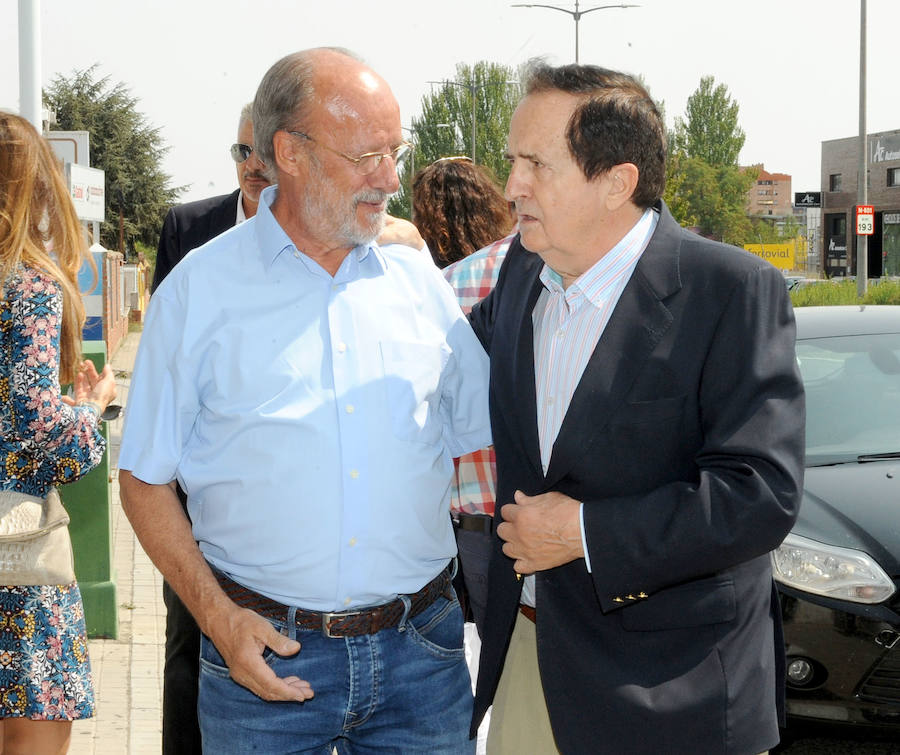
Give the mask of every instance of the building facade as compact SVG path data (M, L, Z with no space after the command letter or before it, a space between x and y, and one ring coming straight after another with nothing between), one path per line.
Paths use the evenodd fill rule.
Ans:
M821 179L823 204L822 255L825 275L837 277L855 274L858 237L855 232L855 208L858 202L859 136L822 142ZM867 135L867 204L875 206L875 233L868 237L867 268L869 278L900 276L900 129Z
M759 172L757 180L748 193L747 212L749 216L775 219L791 217L793 213L792 202L791 176L783 173L771 173L765 170L763 165L754 166Z

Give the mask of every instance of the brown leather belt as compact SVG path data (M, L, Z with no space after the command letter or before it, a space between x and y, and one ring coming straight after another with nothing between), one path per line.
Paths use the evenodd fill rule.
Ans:
M534 607L524 604L520 604L519 609L523 616L524 616L532 622L536 624L536 610Z
M296 609L295 620L296 626L301 629L321 630L325 636L334 638L374 634L383 629L397 626L406 611L403 601L399 598L377 606L341 612L320 612ZM284 621L288 619L289 607L235 582L224 574L214 569L219 584L230 599L240 606L251 610L267 618ZM439 596L452 597L451 581L448 569L444 569L440 574L416 593L407 595L410 603L409 618L416 616L433 603Z

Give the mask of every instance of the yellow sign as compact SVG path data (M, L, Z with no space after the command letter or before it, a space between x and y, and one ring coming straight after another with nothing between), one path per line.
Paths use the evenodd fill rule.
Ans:
M781 270L791 270L795 269L795 242L790 243L774 244L745 244L743 248L748 251L766 260Z

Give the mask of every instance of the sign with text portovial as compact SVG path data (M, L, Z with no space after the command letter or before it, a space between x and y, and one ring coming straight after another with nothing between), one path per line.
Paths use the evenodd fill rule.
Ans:
M766 260L776 267L785 271L795 269L796 245L794 241L778 244L745 244L743 248L748 251Z
M870 205L856 205L856 235L872 235L874 232L874 207Z

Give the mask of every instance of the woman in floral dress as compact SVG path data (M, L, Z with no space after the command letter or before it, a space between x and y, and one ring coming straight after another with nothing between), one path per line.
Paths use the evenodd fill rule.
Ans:
M80 361L80 334L85 314L77 284L77 271L90 256L58 162L48 145L26 119L0 111L0 359L0 489L44 498L53 487L78 479L100 462L106 444L99 430L100 415L115 395L115 381L108 364L99 375L90 361ZM5 755L67 752L73 720L91 716L94 706L82 603L77 583L62 585L4 586L0 583L0 750ZM73 383L74 397L61 396L60 380Z

